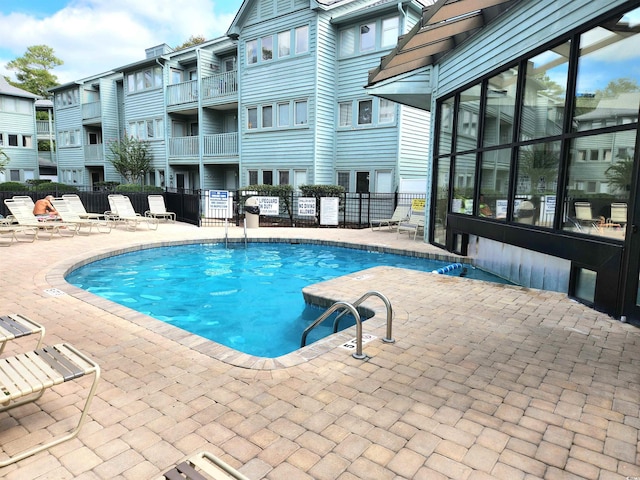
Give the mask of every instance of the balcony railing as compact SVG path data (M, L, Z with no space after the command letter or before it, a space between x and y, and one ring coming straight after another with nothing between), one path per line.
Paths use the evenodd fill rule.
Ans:
M86 103L82 105L82 116L83 120L101 117L101 102L94 102Z
M37 134L40 135L49 135L50 133L50 125L48 120L37 120L36 122Z
M94 144L90 145L84 145L84 154L85 162L89 162L104 161L104 155L103 144Z
M237 94L238 90L237 71L230 71L207 77L202 79L203 100L208 100ZM167 88L167 106L197 102L199 98L198 85L197 80L190 80L190 81L169 85Z
M203 155L206 157L226 157L238 155L238 132L221 134L209 135L203 135ZM187 137L174 137L169 139L169 156L175 158L191 158L199 156L199 137L195 136L189 136Z

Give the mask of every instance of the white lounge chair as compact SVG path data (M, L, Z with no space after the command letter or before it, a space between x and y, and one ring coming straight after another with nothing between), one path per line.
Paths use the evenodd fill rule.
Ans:
M19 314L12 314L0 316L0 355L3 352L8 341L38 333L39 337L36 349L40 348L45 334L45 327L27 317Z
M402 232L406 232L410 235L413 231L413 239L415 240L419 231L424 231L425 221L424 214L425 216L425 210L415 210L411 209L410 211L409 218L405 221L399 223L397 229L397 238Z
M104 220L105 218L105 213L97 213L87 212L81 199L78 195L74 194L63 194L62 197L64 199L69 203L71 209L81 218L85 219Z
M0 468L6 466L71 439L77 436L83 424L95 393L100 374L100 368L95 362L69 344L59 344L50 347L46 347L8 357L0 358L0 391L2 395L0 412L29 403L33 402L41 398L45 390L68 381L74 380L85 375L94 375L94 379L86 398L84 406L77 424L71 431L55 436L47 441L0 460Z
M201 452L192 456L172 469L164 473L160 480L230 480L234 479L239 480L251 480L238 471L209 452Z
M81 218L72 208L69 202L64 198L53 198L52 203L62 221L68 223L72 223L77 225L77 233L79 234L83 233L83 229L89 235L94 227L100 232L108 234L111 230L110 224L104 219Z
M17 224L0 224L0 238L4 239L8 239L8 241L1 241L0 245L5 246L9 246L15 242L32 242L38 238L38 227L21 226ZM23 234L19 238L18 233ZM20 238L24 238L27 240L20 240Z
M145 216L150 217L156 218L159 220L167 220L175 223L176 217L176 213L167 211L163 195L148 195L149 210L145 212Z
M77 231L78 227L74 224L51 219L41 219L35 216L30 208L20 200L8 199L4 199L5 204L9 209L17 221L19 226L37 228L39 232L46 231L49 235L48 240L55 234L62 235L64 231L66 236L73 236Z
M371 229L373 230L375 226L378 226L378 229L382 229L382 226L386 225L391 231L394 226L397 226L400 222L405 220L408 218L410 211L410 206L406 205L400 206L399 204L395 209L391 217L387 218L372 220L370 222Z
M128 196L120 195L108 195L111 210L108 217L117 224L124 224L129 230L136 230L138 225L144 224L150 229L154 230L158 228L158 219L151 217L145 217L135 212L135 211Z

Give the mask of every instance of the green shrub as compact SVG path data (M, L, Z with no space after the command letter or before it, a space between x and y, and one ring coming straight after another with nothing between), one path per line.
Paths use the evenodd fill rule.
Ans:
M143 186L139 184L121 184L115 187L115 192L120 193L136 193L140 192L159 193L163 193L165 188L160 187L147 185Z
M345 193L344 187L337 185L303 185L299 187L303 196L320 198L323 197L339 197Z
M26 185L19 182L10 182L12 181L8 182L0 183L0 191L11 192L21 192L28 191L29 189Z
M43 192L52 194L69 193L77 193L79 192L78 188L72 185L54 182L44 182L36 185L35 190L38 192Z

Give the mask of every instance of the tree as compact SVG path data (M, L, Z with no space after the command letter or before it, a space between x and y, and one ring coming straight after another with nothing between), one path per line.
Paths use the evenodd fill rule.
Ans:
M622 93L636 92L640 91L640 87L635 79L631 78L620 78L611 80L603 90L596 90L596 97L616 97Z
M4 172L5 168L8 164L10 159L9 158L0 148L0 172Z
M7 81L13 85L35 94L46 98L50 96L48 89L58 85L57 77L49 71L56 67L65 63L55 56L52 48L45 45L35 45L28 47L24 55L13 60L6 64L7 69L16 71L16 78L19 82L13 82L7 78Z
M110 142L108 146L112 157L108 159L118 173L124 177L128 183L137 183L151 168L151 163L152 157L149 151L149 142L130 136L126 136L121 140Z
M198 36L191 35L187 41L180 45L175 47L175 50L179 50L204 43L206 40L204 36L202 35L196 35Z
M628 192L630 189L634 162L632 157L626 157L614 163L605 170L605 175L614 188L623 192Z

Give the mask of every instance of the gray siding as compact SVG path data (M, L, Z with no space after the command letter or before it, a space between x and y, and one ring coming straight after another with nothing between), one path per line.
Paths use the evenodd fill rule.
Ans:
M430 112L426 112L418 109L406 106L400 106L400 136L399 145L400 149L399 156L399 176L403 178L426 178L429 161L429 153L431 122L431 116Z
M122 131L119 120L120 115L119 94L118 89L123 89L117 82L110 79L100 79L100 95L102 118L102 134L105 159L104 166L105 181L114 181L119 179L119 175L108 160L109 156L109 143L120 139L120 132Z
M14 169L22 169L33 170L36 178L38 178L38 167L37 144L35 121L35 109L33 100L29 99L20 99L31 104L31 109L30 113L21 113L7 112L0 110L0 134L5 134L2 150L9 158L9 163L5 168L5 173L7 180L9 177L9 170ZM9 146L8 141L7 134L31 136L32 146L31 148Z

